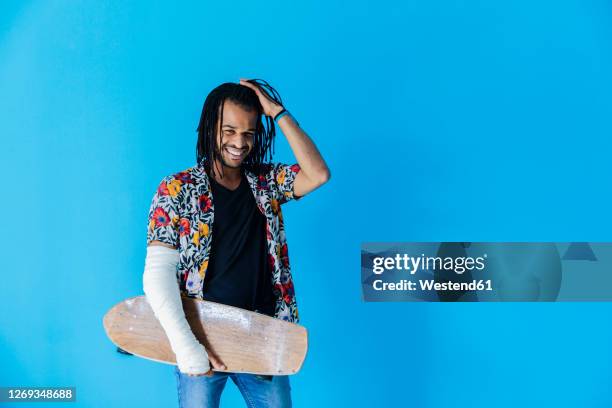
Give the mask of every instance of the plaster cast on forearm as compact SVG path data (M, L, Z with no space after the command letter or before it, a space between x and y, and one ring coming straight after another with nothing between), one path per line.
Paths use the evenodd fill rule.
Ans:
M210 371L210 365L207 352L196 338L187 321L182 306L182 302L176 276L176 268L179 258L178 250L159 245L149 245L147 249L143 279L143 288L147 299L157 318L165 331L176 357L179 370L184 373L193 374L201 374Z

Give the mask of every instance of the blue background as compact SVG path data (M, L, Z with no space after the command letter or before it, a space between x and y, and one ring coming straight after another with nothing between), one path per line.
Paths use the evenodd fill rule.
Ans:
M118 300L141 293L148 206L161 177L195 164L196 128L204 98L217 84L245 77L265 78L279 91L287 106L319 147L333 172L330 182L301 201L285 205L285 220L301 321L309 330L310 350L302 371L292 378L294 406L518 407L602 407L611 405L612 309L610 303L466 304L363 303L360 291L360 242L385 241L610 241L611 180L612 7L608 1L428 1L324 2L196 2L172 6L168 2L24 1L2 2L0 13L0 169L3 177L0 244L3 249L0 325L0 385L76 386L80 406L175 406L177 398L172 367L116 353L102 327L102 315ZM221 404L240 407L244 404L235 386L229 382ZM277 141L276 162L294 160L282 133Z

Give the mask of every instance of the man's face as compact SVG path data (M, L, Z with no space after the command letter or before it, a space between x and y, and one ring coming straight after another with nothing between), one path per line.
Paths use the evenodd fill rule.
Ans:
M223 165L233 168L239 168L244 160L253 148L253 141L256 130L257 119L257 113L254 111L249 112L242 107L229 100L225 100L223 108L223 122L220 128L217 124L217 155L220 159Z

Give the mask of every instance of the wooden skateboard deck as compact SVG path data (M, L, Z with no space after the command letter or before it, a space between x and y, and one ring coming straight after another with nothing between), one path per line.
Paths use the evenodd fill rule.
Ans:
M228 305L181 296L186 318L196 337L205 347L208 353L218 357L226 365L227 369L214 371L251 373L265 375L288 375L297 373L301 367L307 351L307 331L305 327L279 319ZM155 316L145 296L141 295L127 299L117 304L108 311L104 317L103 322L107 335L114 344L124 350L137 356L159 362L176 365L175 356L164 330Z

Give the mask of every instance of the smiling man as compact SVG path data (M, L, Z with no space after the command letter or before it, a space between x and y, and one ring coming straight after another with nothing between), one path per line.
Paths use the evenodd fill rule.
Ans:
M208 353L195 337L188 325L181 305L180 294L230 305L257 312L295 323L299 321L281 209L281 205L293 199L298 199L330 180L330 171L313 142L283 105L278 93L263 80L242 80L238 83L224 83L213 90L206 98L198 127L197 165L163 178L153 198L150 209L143 288L151 306L166 333L177 359L176 375L180 407L217 407L228 376L236 384L249 406L291 407L289 376L271 376L213 371L227 368L213 355ZM298 161L294 164L271 163L276 124L280 127Z

